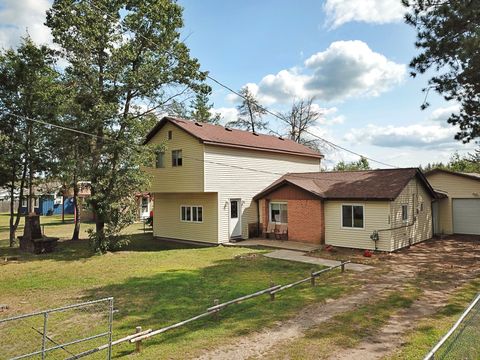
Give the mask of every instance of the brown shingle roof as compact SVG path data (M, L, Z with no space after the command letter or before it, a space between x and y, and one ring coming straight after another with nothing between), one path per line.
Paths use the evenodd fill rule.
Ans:
M416 176L420 179L433 197L436 197L435 193L418 168L405 168L403 169L387 169L359 171L320 172L310 173L290 173L283 176L257 195L254 197L257 199L265 196L276 189L286 184L292 184L318 196L319 198L328 199L374 200L393 200L398 196L412 178Z
M303 145L288 139L284 139L274 136L261 134L257 134L247 131L226 128L222 126L203 123L198 123L193 121L169 117L164 117L150 132L147 136L144 144L148 143L163 126L168 122L172 123L203 142L204 144L232 147L244 148L263 151L286 153L296 155L320 158L324 157L321 154Z

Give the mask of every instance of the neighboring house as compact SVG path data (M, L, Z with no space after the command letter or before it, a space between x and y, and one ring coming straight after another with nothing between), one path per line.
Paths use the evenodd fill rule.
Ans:
M166 152L158 154L155 168L144 169L152 176L150 193L154 195L154 236L217 244L227 242L233 239L245 239L257 233L259 219L258 204L251 198L281 175L290 172L314 172L320 170L320 163L323 156L307 147L287 139L185 120L168 117L164 117L147 136L145 144L166 144Z
M431 238L433 234L432 213L432 203L438 197L420 170L415 168L402 169L334 172L300 173L286 174L255 196L260 208L260 222L265 230L269 223L286 223L288 230L288 239L292 240L352 248L392 251Z
M69 188L66 192L60 183L54 182L50 182L37 185L34 187L33 198L34 210L36 214L45 216L48 215L61 215L63 207L63 214L74 214L73 193L73 189ZM90 183L86 181L79 181L78 184L79 189L78 196L81 212L81 221L88 221L93 220L93 213L85 205L85 199L91 195L90 187ZM21 203L21 213L26 214L28 206L28 196L29 192L27 188L24 191L24 197Z
M440 200L434 207L434 221L436 234L469 234L480 235L480 174L476 173L462 173L439 169L435 169L426 173L426 177L434 189L438 192L444 193L446 197Z
M11 199L10 196L10 190L5 188L0 188L0 213L9 212L10 212ZM17 209L19 200L18 191L14 191L14 209Z

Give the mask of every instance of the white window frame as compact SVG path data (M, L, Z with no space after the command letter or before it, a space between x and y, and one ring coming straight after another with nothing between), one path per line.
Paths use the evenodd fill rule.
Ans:
M180 222L189 223L203 223L204 215L204 209L203 205L180 205ZM193 218L193 208L201 208L202 210L202 220L200 221L194 221ZM191 220L183 220L182 217L182 212L183 208L190 208L190 214ZM197 220L198 218L198 209L197 211Z
M173 151L172 149L171 155L172 167L174 168L178 167L182 167L183 165L183 153L182 149L174 149ZM181 155L179 159L178 155L175 160L176 160L174 163L174 152L178 153L179 151ZM178 164L178 160L181 159L182 162L179 166Z
M365 224L366 220L365 211L365 204L353 203L342 203L340 209L340 221L341 227L342 229L351 230L365 230ZM363 221L363 226L361 227L354 227L354 216L353 207L356 206L362 207ZM344 206L348 206L352 207L352 225L351 227L345 226L343 224L343 208Z
M277 222L275 221L271 218L272 204L287 205L287 219L288 219L288 202L284 201L273 201L269 203L269 222L275 223L278 224L288 224L288 220L287 221L287 223Z
M408 204L402 204L401 207L401 219L403 223L408 223L409 219L409 208ZM403 211L404 207L406 210L406 218L403 217L404 212Z
M165 168L165 151L160 151L158 152L157 152L155 160L155 168L160 169ZM160 157L161 159L161 165L160 162ZM159 166L160 165L162 166Z

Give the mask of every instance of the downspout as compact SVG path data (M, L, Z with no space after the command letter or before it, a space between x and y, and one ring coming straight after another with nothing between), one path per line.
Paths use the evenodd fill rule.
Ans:
M257 211L257 237L260 237L260 206L259 201L260 200L256 199Z

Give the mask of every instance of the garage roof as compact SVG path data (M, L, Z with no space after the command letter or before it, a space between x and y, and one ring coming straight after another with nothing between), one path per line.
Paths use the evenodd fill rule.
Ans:
M256 194L255 199L262 198L278 188L287 184L293 185L309 192L323 199L368 200L395 200L411 179L417 177L423 184L432 197L437 198L438 196L428 182L422 173L418 168L401 168L399 169L386 169L358 171L317 172L311 173L290 173L283 176L257 195Z

